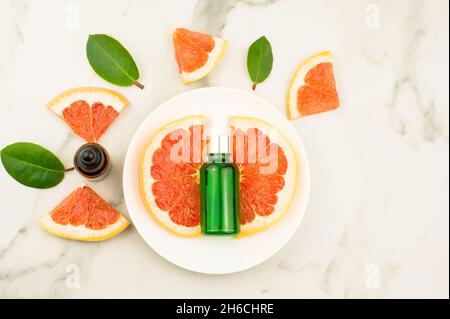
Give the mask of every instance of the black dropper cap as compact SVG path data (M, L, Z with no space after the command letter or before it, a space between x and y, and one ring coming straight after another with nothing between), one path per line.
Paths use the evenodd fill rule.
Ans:
M82 175L87 178L92 179L99 179L105 177L109 171L110 167L110 159L108 154L105 148L100 145L96 143L88 143L81 146L77 151L74 157L74 166L77 171Z

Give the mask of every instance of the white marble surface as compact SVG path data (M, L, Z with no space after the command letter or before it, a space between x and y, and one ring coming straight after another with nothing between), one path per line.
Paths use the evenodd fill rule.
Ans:
M266 35L272 43L275 57L273 73L254 93L273 103L284 113L285 94L290 76L301 60L320 50L328 49L334 52L335 69L342 105L338 110L298 120L294 124L305 144L311 162L312 194L305 218L294 238L274 257L254 269L233 275L209 276L189 272L172 265L155 254L144 242L133 227L114 239L99 243L85 243L59 239L42 231L35 223L82 180L76 173L69 174L58 187L43 191L22 187L0 169L1 202L0 221L0 297L255 297L321 298L344 297L449 297L449 86L448 0L363 1L355 0L324 1L314 0L198 0L160 1L126 0L81 1L71 0L0 0L0 148L15 141L34 141L52 150L69 166L75 149L82 143L44 105L60 91L76 86L97 85L117 89L129 98L132 106L123 113L102 140L112 155L114 168L109 178L95 185L95 189L117 208L127 215L122 193L121 170L127 146L134 131L144 117L163 101L181 92L202 86L226 86L251 91L244 63L247 46L260 35ZM206 79L190 86L179 83L170 37L171 30L178 26L190 27L229 38L229 46L218 68ZM145 89L114 87L94 74L85 58L85 43L89 33L108 33L119 39L132 53L140 69ZM78 273L79 288L73 280Z

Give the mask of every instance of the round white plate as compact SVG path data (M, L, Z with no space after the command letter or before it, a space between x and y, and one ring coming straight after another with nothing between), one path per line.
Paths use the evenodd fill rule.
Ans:
M293 235L299 226L306 208L310 189L310 178L309 167L306 152L300 139L290 122L274 107L264 100L252 94L234 89L218 87L213 87L189 91L172 98L161 105L146 118L137 130L129 146L124 166L123 179L124 196L129 213L134 225L147 244L151 247L160 255L169 261L183 268L196 272L212 274L223 274L241 271L256 266L271 257L283 247ZM291 144L298 159L298 177L296 190L290 205L284 216L274 225L262 232L251 236L238 239L231 237L207 237L187 238L179 237L165 230L157 224L146 210L140 193L139 182L139 162L145 146L149 139L156 130L166 124L179 118L191 115L201 115L210 116L219 110L226 116L246 116L258 118L267 121L277 128Z

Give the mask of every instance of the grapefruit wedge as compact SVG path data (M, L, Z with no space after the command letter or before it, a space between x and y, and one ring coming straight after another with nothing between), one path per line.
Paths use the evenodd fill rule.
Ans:
M98 241L108 239L114 237L126 228L129 224L128 220L123 217L117 210L112 207L89 187L82 184L70 194L56 207L47 215L39 221L42 228L48 232L54 235L65 238L86 241Z
M339 105L339 99L336 88L332 62L331 52L325 51L317 54L307 59L299 66L291 80L288 90L287 99L287 113L289 119L295 119L305 115L309 115L336 109Z
M178 28L173 33L173 41L175 52L175 56L179 69L181 79L183 83L193 82L202 78L208 75L220 59L227 45L227 41L221 38L197 32L192 31L182 28Z
M60 94L48 103L48 107L64 120L67 123L74 133L89 143L97 142L103 134L119 114L128 104L127 99L121 94L109 89L93 87L85 87L81 88L76 88L68 90Z
M140 189L146 208L157 223L170 232L185 237L193 237L201 235L200 222L199 172L202 162L205 142L203 136L204 116L191 116L169 123L156 132L150 139L143 152L140 168ZM240 171L240 190L241 230L240 237L254 234L267 228L281 218L289 206L296 184L296 158L288 142L269 124L258 119L238 117L233 117L228 121L233 130L233 158ZM181 160L179 155L183 148L189 152ZM179 143L183 136L185 142Z

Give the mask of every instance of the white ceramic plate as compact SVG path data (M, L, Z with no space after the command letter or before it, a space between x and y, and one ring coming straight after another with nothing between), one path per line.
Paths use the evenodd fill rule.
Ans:
M123 179L124 196L129 213L134 225L147 244L151 247L160 255L169 261L183 268L196 272L212 274L221 274L237 272L256 266L271 257L283 247L293 235L299 226L306 208L310 189L309 167L306 152L300 139L290 122L274 107L262 99L250 93L228 88L214 87L194 90L186 92L170 99L158 107L145 119L136 132L129 146L124 166ZM159 226L147 212L140 194L139 183L139 162L145 146L151 136L157 129L170 122L186 116L202 114L206 116L211 115L219 110L228 116L248 116L262 119L276 127L291 144L298 159L298 183L290 206L283 217L277 223L261 233L239 239L231 237L211 237L183 238L170 233Z

